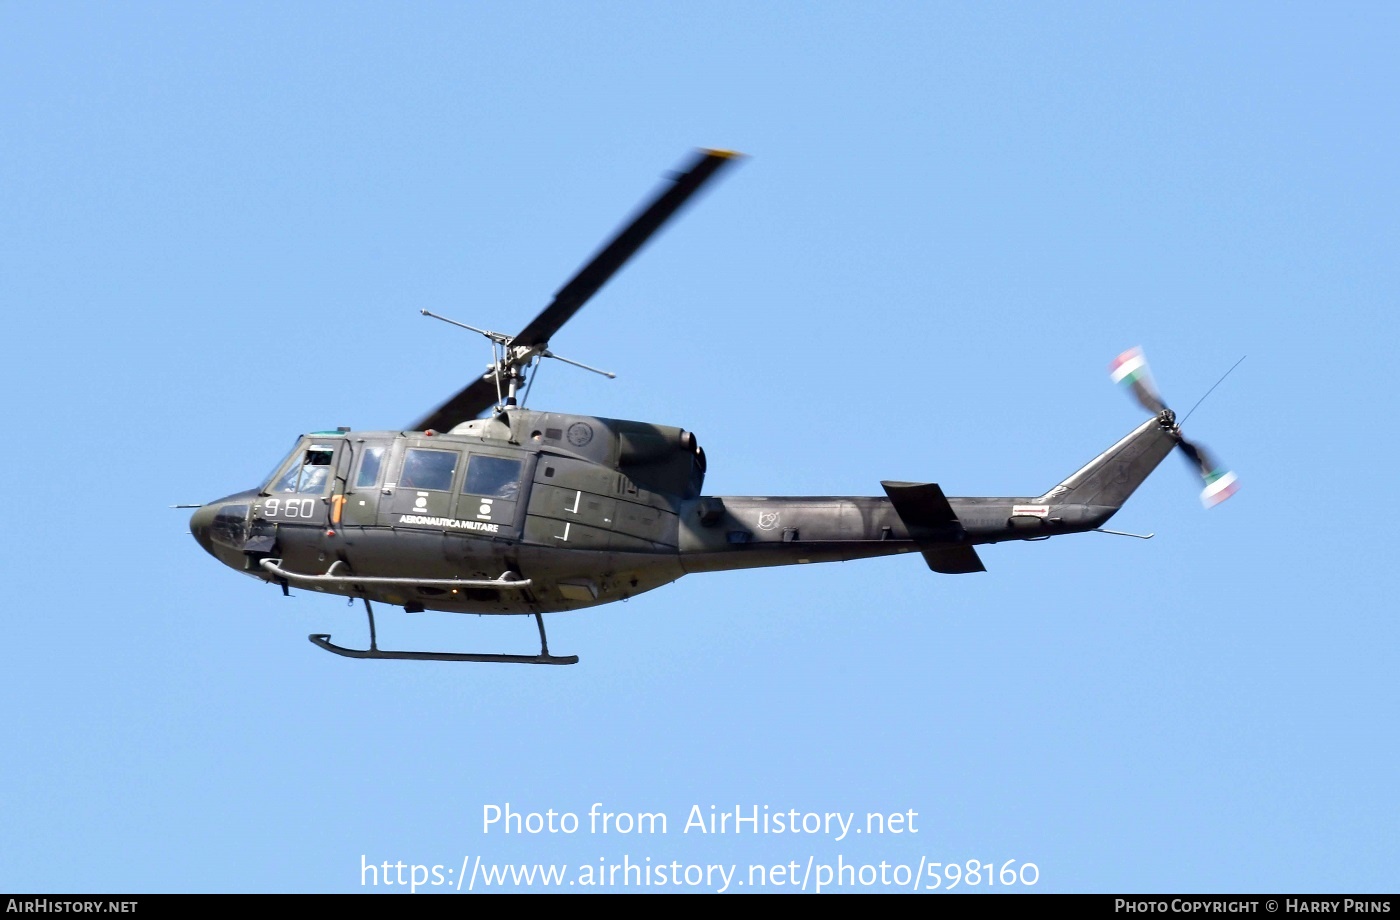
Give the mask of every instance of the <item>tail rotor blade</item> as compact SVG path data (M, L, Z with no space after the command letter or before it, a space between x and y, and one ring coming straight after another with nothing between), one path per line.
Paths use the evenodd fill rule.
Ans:
M1201 446L1180 437L1179 445L1202 478L1205 486L1201 494L1202 503L1207 508L1214 507L1232 496L1238 489L1238 479L1233 472L1225 469Z
M1137 400L1148 411L1156 415L1166 408L1155 388L1142 349L1138 347L1134 347L1119 355L1110 366L1111 377L1114 382L1129 386Z
M1179 446L1188 458L1190 463L1195 467L1204 478L1212 468L1211 462L1201 448L1182 437L1179 441Z

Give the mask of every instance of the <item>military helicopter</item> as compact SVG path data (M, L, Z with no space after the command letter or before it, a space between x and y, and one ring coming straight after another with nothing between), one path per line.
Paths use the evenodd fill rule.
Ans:
M315 431L303 436L264 483L199 507L192 516L191 533L204 549L229 567L288 591L293 586L362 600L369 620L370 648L354 649L333 644L328 633L308 636L321 649L352 658L573 665L579 658L550 654L542 614L625 600L694 573L782 565L839 561L915 552L938 574L985 572L976 546L1099 530L1111 517L1172 449L1180 446L1207 483L1202 500L1211 505L1234 493L1238 482L1185 438L1152 384L1140 349L1129 350L1114 363L1113 378L1130 386L1151 417L1052 489L1030 497L947 497L938 484L883 481L883 497L737 497L702 495L707 459L694 434L679 427L526 409L519 388L545 357L613 376L551 352L553 335L698 191L739 157L728 151L699 150L555 296L554 300L513 337L423 312L488 338L494 359L484 375L401 431ZM527 655L383 650L377 644L372 601L416 611L534 616L541 650Z

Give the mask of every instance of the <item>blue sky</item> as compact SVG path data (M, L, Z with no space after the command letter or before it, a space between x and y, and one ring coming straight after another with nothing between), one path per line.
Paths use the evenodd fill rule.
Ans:
M1394 891L1399 815L1393 529L1384 522L1398 444L1388 410L1396 385L1398 11L1383 4L534 4L8 4L0 7L0 269L13 505L0 545L7 596L0 688L9 724L0 754L0 889L51 891L362 891L362 860L457 867L469 856L495 863L869 864L1036 863L1039 891ZM476 374L489 356L478 339L417 316L420 307L513 332L696 145L748 153L553 340L558 353L620 373L615 382L559 365L544 369L532 406L685 426L706 445L710 494L879 494L881 478L939 482L949 495L1039 494L1138 423L1142 413L1106 379L1111 357L1140 343L1169 402L1185 409L1243 354L1249 357L1186 426L1242 477L1238 497L1205 513L1185 462L1170 457L1113 522L1158 535L1149 543L1094 534L985 549L986 575L936 576L914 557L691 577L623 604L548 618L552 651L581 655L572 669L344 661L311 647L308 632L362 639L363 615L336 598L281 594L223 568L197 548L173 503L207 501L256 483L303 430L406 425ZM847 837L682 833L691 806L801 812L917 812L916 833ZM530 621L385 612L378 620L385 647L529 649ZM666 813L667 835L484 833L483 808L507 803L521 811Z

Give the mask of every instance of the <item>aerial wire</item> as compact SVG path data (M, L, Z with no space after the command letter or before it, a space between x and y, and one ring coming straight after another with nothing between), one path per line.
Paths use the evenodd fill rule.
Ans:
M1197 402L1186 415L1179 424L1183 424L1215 389L1244 361L1247 355L1241 357Z

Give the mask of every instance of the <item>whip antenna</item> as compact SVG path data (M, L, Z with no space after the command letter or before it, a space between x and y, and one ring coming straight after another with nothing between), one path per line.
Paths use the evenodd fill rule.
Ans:
M1183 424L1204 401L1243 361L1248 356L1246 355L1237 360L1233 366L1204 394L1182 419Z

